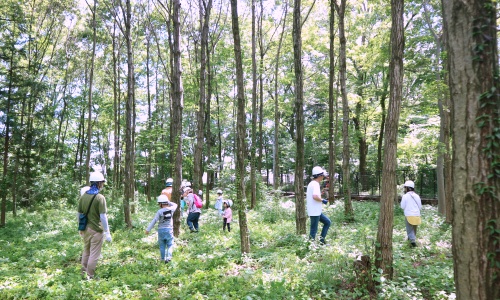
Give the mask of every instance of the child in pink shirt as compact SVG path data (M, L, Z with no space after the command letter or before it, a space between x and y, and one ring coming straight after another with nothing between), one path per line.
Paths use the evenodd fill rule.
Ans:
M223 205L224 211L222 216L223 220L223 231L225 231L227 224L228 232L230 232L230 224L232 220L232 211L230 207L230 203L228 201L224 201Z

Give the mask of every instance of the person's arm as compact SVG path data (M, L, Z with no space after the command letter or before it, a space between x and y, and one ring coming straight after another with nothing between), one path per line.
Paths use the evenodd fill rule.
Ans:
M401 203L400 205L402 209L405 209L406 205L406 199L404 194L402 197Z
M100 216L100 220L103 227L103 231L105 235L105 238L107 242L111 242L112 240L112 238L110 232L108 223L107 214L105 213L101 213Z
M156 213L154 218L153 219L150 223L145 232L146 235L148 235L156 223L158 219L158 213Z

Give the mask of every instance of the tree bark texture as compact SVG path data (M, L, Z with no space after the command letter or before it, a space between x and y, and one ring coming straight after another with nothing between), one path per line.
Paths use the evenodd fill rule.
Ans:
M343 164L342 162L343 180L342 185L345 207L344 215L347 221L351 221L354 219L354 215L351 200L350 177L350 154L349 131L349 106L347 97L346 82L347 71L346 70L346 47L345 24L345 16L346 0L341 0L340 5L336 5L337 11L339 18L339 29L340 51L340 60L339 65L341 92L342 99L343 119L342 133L343 139Z
M256 29L255 18L256 20L255 11L255 0L252 0L252 28L251 43L252 51L251 49L252 65L252 118L251 141L251 159L250 157L251 163L250 186L250 197L251 195L250 208L253 209L256 204L256 165L257 131L257 114L258 116L257 105L258 100L257 97L257 77L256 54Z
M497 18L498 2L481 0L467 1L458 1L442 0L444 23L447 39L450 96L451 102L453 137L453 156L452 160L453 176L452 209L453 213L452 234L455 285L458 299L500 299L500 123L500 87L498 59Z
M131 4L130 0L126 0L126 10L123 12L124 16L125 37L127 50L127 96L125 113L126 115L126 127L125 131L126 135L125 140L125 184L123 205L125 222L128 228L132 228L131 212L130 207L130 202L134 200L135 188L134 182L135 180L134 172L135 150L134 132L135 130L133 117L134 119L135 96L134 92L135 86L132 40L131 31L132 20L131 11Z
M244 178L245 178L245 169L246 147L245 142L246 130L245 103L244 92L243 69L239 25L238 21L237 0L231 0L232 29L234 41L234 48L236 71L237 97L236 151L236 179L237 195L236 208L238 212L239 220L241 244L241 253L250 253L250 244L249 231L247 223L246 210L246 202Z
M336 98L334 86L335 80L335 53L334 49L335 33L335 5L333 0L330 4L329 29L330 48L329 51L329 106L328 112L329 118L329 162L328 171L330 175L330 183L328 193L328 199L330 203L333 203L335 199L335 192L334 188L336 161L336 155L335 132L336 127L335 112L335 106Z
M92 99L93 87L94 67L96 44L96 12L97 0L94 0L94 4L92 8L89 7L92 13L92 49L91 58L89 79L88 98L88 112L87 135L87 151L85 169L86 173L85 174L86 182L88 183L89 176L90 170L90 162L92 139Z
M206 0L200 0L200 33L201 37L200 46L200 84L199 88L200 92L199 97L199 104L197 114L197 121L196 144L194 153L193 172L193 187L195 191L201 190L203 186L202 178L203 174L203 148L205 141L205 124L206 126L205 117L206 113L205 108L207 100L206 98L207 68L207 52L208 44L209 24L210 14L212 6L212 0L204 1Z
M172 58L171 75L171 84L172 108L170 130L171 128L170 137L171 156L174 160L172 167L173 181L172 198L176 204L180 204L180 189L182 178L182 122L183 100L183 92L180 43L181 39L180 30L180 14L181 4L180 0L174 0L172 18L173 25L171 51ZM180 210L177 210L174 215L174 236L179 236L180 231L181 219Z
M305 165L304 152L304 128L303 99L303 82L302 59L301 18L301 1L299 0L294 1L293 20L293 41L294 61L295 83L295 104L296 126L296 145L295 178L296 212L296 234L306 234L306 228L307 216L305 211L304 188L304 169Z
M382 174L382 182L380 204L380 209L376 249L376 267L383 270L389 279L392 279L393 273L393 216L397 182L396 184L397 153L397 137L403 86L403 66L404 36L403 13L404 1L400 0L391 0L391 16L392 20L391 33L391 48L390 75L390 95L387 120L385 126L384 157L384 162Z
M285 32L286 18L288 10L288 3L284 2L284 16L282 22L282 29L280 35L276 56L276 61L274 73L274 128L273 163L273 186L276 191L279 188L281 184L280 152L279 141L279 137L280 119L279 98L278 87L279 65L283 39Z

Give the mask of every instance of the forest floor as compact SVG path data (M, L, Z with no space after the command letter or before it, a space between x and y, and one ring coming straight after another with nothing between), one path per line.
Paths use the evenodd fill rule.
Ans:
M97 280L82 280L79 263L82 247L82 241L77 231L76 210L74 205L49 203L32 210L21 210L15 218L8 213L6 226L0 229L0 299L7 299L404 299L455 299L451 249L451 228L437 212L436 207L425 205L422 214L422 224L418 229L418 248L410 248L407 242L403 214L399 208L395 210L393 238L394 274L392 281L387 279L374 268L374 245L376 241L379 204L372 202L353 202L356 222L346 223L343 218L344 206L342 200L324 207L323 211L332 221L327 240L329 245L323 246L295 234L295 210L293 201L271 197L264 200L258 208L247 212L252 252L241 256L237 211L233 211L234 220L231 233L222 231L222 222L213 209L203 209L199 233L189 233L183 218L180 236L175 241L174 258L170 264L160 264L155 228L147 237L144 232L157 209L156 203L147 203L142 199L136 206L136 213L132 215L134 229L124 227L121 203L108 201L108 215L114 241L105 244L96 270ZM355 262L362 254L371 257L373 279L377 283L375 292L369 293L355 273Z

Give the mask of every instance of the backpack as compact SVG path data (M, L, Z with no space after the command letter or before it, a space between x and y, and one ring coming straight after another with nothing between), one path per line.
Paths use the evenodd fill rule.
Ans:
M193 193L194 199L194 205L198 208L202 208L203 206L203 204L200 198L197 194Z

